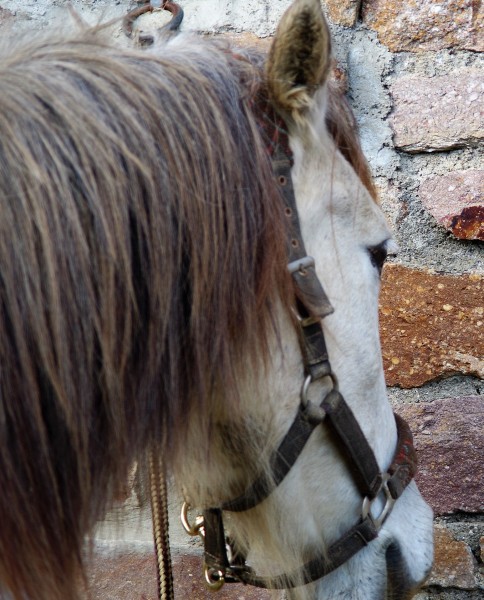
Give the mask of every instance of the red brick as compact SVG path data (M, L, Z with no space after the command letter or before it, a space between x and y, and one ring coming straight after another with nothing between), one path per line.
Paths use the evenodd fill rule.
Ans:
M475 239L484 240L484 170L469 170L467 171L455 171L447 175L434 177L424 181L419 189L419 196L424 205L439 223L448 229L457 237L463 239Z
M474 146L484 139L483 115L482 108L484 104L484 73L474 69L465 69L449 75L434 77L417 77L413 76L403 77L395 81L391 88L391 93L394 103L394 112L389 122L394 130L394 142L396 147L408 152L438 151L461 147Z
M477 588L475 573L476 565L471 550L468 545L463 542L455 540L449 532L444 526L436 525L434 529L434 539L435 543L434 552L434 565L431 573L426 585L434 585L445 588L456 588L470 590Z
M408 388L418 386L437 378L454 374L466 374L484 377L484 338L483 334L484 312L483 302L484 294L483 277L477 274L454 276L439 275L398 265L386 265L383 274L380 301L380 325L383 358L387 385Z
M416 480L423 495L438 515L449 514L459 511L470 513L484 512L484 496L482 487L484 479L484 398L479 396L437 400L412 404L401 404L396 407L396 412L407 419L413 432L419 460L419 467Z
M325 5L327 9L327 14L334 23L348 27L353 27L355 24L358 17L359 9L362 0L326 0Z
M417 52L450 48L480 51L484 50L484 38L481 33L484 15L483 3L472 0L365 0L363 14L365 24L376 31L381 42L395 52L404 51Z

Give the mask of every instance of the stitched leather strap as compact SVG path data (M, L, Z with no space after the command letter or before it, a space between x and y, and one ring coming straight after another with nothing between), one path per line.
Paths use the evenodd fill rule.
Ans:
M238 557L229 566L224 539L222 512L216 508L204 512L205 524L205 558L206 564L216 570L224 570L226 583L242 582L259 588L276 589L287 589L315 582L342 565L378 536L378 528L370 515L356 524L326 549L325 553L317 554L314 558L303 565L296 572L270 577L257 576L245 563L245 557ZM395 415L398 434L397 446L392 463L388 471L392 475L387 484L392 496L396 500L402 493L415 474L417 465L411 432L406 422L399 416ZM326 397L322 404L327 406L332 413L327 416L336 420L348 417L346 411L339 408L347 403L337 397L338 393L333 393L328 403ZM351 413L350 420L355 418Z
M265 475L261 475L238 497L221 505L222 510L234 512L241 512L255 507L269 495L283 480L293 466L315 428L327 416L330 424L337 434L335 441L342 451L353 474L363 496L367 496L371 499L375 497L381 487L382 477L375 456L351 410L338 391L333 390L321 401L319 417L300 408L289 430L271 459L272 475L269 481ZM395 491L406 486L413 476L413 472L407 464L394 464L393 471L388 471L396 478L390 480ZM402 438L404 439L411 435L407 426Z
M290 226L288 245L288 263L293 264L307 257L306 251L302 237L292 180L291 173L291 160L283 154L282 149L278 148L275 153L272 164L275 177L285 205L285 213ZM323 318L333 312L333 308L318 278L313 264L312 266L306 266L300 269L296 269L291 273L295 284L296 296L307 310L308 316Z

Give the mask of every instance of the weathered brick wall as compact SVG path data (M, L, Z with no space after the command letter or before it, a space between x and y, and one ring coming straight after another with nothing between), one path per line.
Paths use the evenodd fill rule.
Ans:
M482 158L484 89L483 50L484 5L478 0L326 0L324 4L334 35L338 73L356 113L365 152L369 158L384 209L394 229L401 250L398 258L385 269L380 306L384 365L391 400L412 425L420 455L419 486L435 512L436 562L430 581L418 598L435 600L466 599L483 597L482 553L484 544L484 412L483 408L484 346L483 278L484 274L484 169ZM246 0L238 2L179 0L185 9L187 27L234 35L243 43L266 43L289 0ZM144 577L153 571L153 564L141 552L99 560L94 570L96 598L153 598L154 588ZM65 3L59 0L0 0L0 30L41 28L46 29L66 20ZM73 0L72 5L89 21L121 15L135 3L126 0ZM189 577L182 592L191 597L209 598L195 583L200 573L189 556L177 558L177 571ZM246 598L266 598L261 591L244 591ZM238 596L229 590L219 597L233 598ZM118 27L112 34L121 39Z

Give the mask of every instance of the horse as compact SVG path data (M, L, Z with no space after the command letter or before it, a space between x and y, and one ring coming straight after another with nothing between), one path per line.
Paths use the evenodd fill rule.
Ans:
M426 577L432 562L432 514L409 474L396 501L388 495L388 474L401 432L386 395L378 331L378 295L381 267L394 246L357 140L354 119L330 81L331 37L318 0L296 0L281 20L267 58L189 34L172 35L148 49L117 48L98 31L1 42L0 71L0 595L17 600L77 600L86 589L87 537L112 504L134 464L142 471L148 455L161 457L189 506L211 510L218 528L222 509L241 496L245 501L228 515L232 548L239 559L208 570L209 582L252 577L241 556L292 600L408 598ZM337 562L333 550L348 530L361 548ZM379 472L378 486L362 494L366 455ZM336 398L352 425L348 435L335 417L326 419ZM323 578L308 578L304 564L335 562ZM287 431L308 429L307 436L296 454ZM325 340L321 360L311 361L312 339ZM361 522L375 530L371 541L361 533ZM250 502L244 491L253 487L259 499ZM359 439L364 458L351 445ZM295 199L292 209L284 200L288 194ZM203 531L209 538L208 516Z

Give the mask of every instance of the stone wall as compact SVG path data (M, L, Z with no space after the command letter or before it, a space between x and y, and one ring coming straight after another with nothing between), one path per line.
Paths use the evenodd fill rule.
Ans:
M483 3L467 0L363 0L327 0L327 9L338 39L348 40L338 58L348 74L348 93L358 117L365 149L373 168L384 209L393 226L401 251L396 261L385 269L380 304L382 347L389 394L397 410L411 423L420 457L419 487L435 511L436 566L419 599L481 598L483 586L482 551L484 540L484 399L483 275L484 271L484 169L481 150L484 136Z
M482 159L484 88L483 54L483 4L475 0L329 0L324 3L334 35L338 75L347 86L347 95L355 110L365 151L374 174L384 210L395 231L400 250L398 258L385 268L380 306L384 364L392 403L411 422L420 456L419 486L435 512L436 561L430 580L418 599L438 600L482 598L483 583L482 556L484 541L484 412L483 408L484 346L483 278L484 274L484 168ZM185 27L232 36L242 43L266 44L289 0L179 0L186 12ZM155 590L144 579L154 568L143 552L150 539L149 526L140 521L131 534L130 554L111 555L113 533L107 526L99 535L109 552L96 563L93 573L97 598L152 598ZM66 2L55 0L0 0L0 32L67 26ZM120 16L135 3L125 0L72 0L71 4L88 23ZM191 597L209 598L196 584L198 569L175 531L177 571L193 579L182 592ZM244 592L246 598L265 598L264 592ZM236 592L224 592L220 598L238 598ZM113 26L113 36L123 39L119 26ZM122 533L118 546L130 536Z

